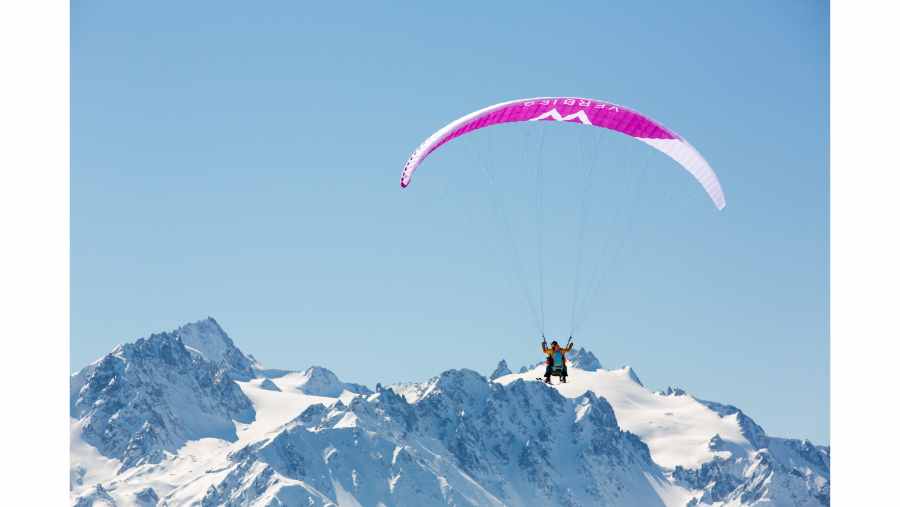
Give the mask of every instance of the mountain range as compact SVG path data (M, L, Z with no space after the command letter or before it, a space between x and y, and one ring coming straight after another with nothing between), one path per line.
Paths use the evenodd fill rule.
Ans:
M540 381L544 364L526 365L514 372L504 360L487 376L465 368L449 370L424 381L370 387L343 381L324 366L311 366L298 370L268 369L240 349L214 319L210 318L124 344L72 375L70 385L70 492L74 506L294 506L644 506L677 507L724 506L818 506L830 504L830 448L803 440L771 436L738 407L699 398L676 387L648 390L632 368L604 369L594 354L582 348L569 353L569 382L547 385Z

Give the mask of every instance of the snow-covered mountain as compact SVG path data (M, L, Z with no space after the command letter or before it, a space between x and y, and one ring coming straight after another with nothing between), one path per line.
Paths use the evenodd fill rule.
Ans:
M208 437L231 441L236 440L235 421L250 423L254 418L254 406L233 379L228 369L204 359L186 347L176 332L155 334L118 347L99 361L85 368L72 377L70 387L70 416L77 421L80 438L106 457L118 460L120 471L147 463L157 464L178 451L186 442Z
M569 383L549 386L535 380L543 371L543 363L513 373L503 360L489 378L467 369L445 371L431 380L374 388L344 382L328 369L314 365L301 371L266 370L239 349L212 318L123 345L71 377L71 492L73 505L243 505L384 506L475 505L726 506L814 506L830 504L830 449L803 441L768 436L758 424L736 407L698 399L676 387L654 392L644 387L631 367L605 371L592 353L581 348L570 355Z

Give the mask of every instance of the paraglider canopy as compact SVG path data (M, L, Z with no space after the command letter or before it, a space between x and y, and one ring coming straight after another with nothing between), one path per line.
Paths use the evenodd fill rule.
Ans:
M643 142L666 154L677 162L699 182L718 209L724 209L726 202L721 186L715 173L702 155L682 137L655 121L640 113L612 103L593 99L572 97L542 97L516 100L496 104L474 112L453 121L427 138L411 155L404 166L401 177L401 188L409 185L413 174L426 157L444 144L455 138L485 127L506 123L543 120L579 123L584 125L604 128L619 132Z

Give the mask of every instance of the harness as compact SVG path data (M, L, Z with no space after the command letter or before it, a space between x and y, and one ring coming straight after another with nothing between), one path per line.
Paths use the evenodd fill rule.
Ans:
M553 366L561 368L563 365L563 356L562 351L558 350L553 352L552 356L553 360Z

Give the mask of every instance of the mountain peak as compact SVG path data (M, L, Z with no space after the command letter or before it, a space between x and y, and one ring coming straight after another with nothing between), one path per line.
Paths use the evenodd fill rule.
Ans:
M306 394L318 396L335 397L340 396L344 389L344 385L337 376L330 370L326 368L318 366L311 366L305 370L301 379L296 388Z
M506 360L501 360L498 364L494 371L489 378L491 380L495 380L495 379L512 373L508 366Z
M755 448L759 449L767 447L770 438L765 433L764 429L761 427L741 410L734 406L705 400L696 400L722 417L735 416L742 434Z
M212 316L205 319L186 324L175 330L172 334L181 339L185 346L208 361L229 372L235 379L246 381L254 377L253 362L236 347L233 341Z
M436 379L434 385L434 389L428 394L439 392L450 393L450 397L459 397L463 395L469 395L477 397L485 395L490 388L487 379L477 372L466 368L460 369L453 369L442 372Z
M275 383L269 378L263 378L258 384L260 388L265 390L272 391L280 392L281 391Z
M216 320L211 317L197 321L185 324L176 329L173 334L181 338L185 345L201 353L207 361L220 362L225 360L228 349L236 347L233 342Z
M587 371L594 371L599 370L602 368L601 364L595 355L590 351L582 347L581 348L574 350L567 354L567 362L572 366Z
M631 366L624 366L623 369L626 373L629 378L637 384L643 387L644 386L640 379L634 370Z
M657 394L664 396L681 396L688 395L686 391L678 387L674 386L669 386L664 390L657 391Z

